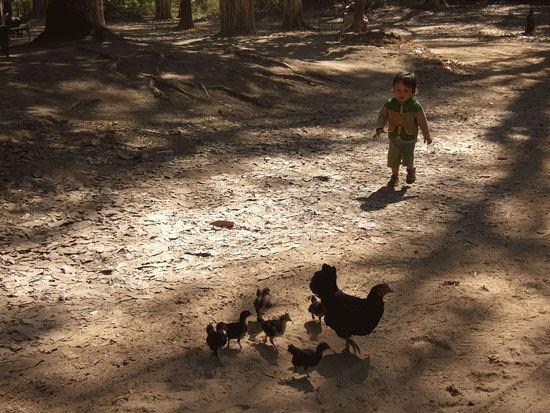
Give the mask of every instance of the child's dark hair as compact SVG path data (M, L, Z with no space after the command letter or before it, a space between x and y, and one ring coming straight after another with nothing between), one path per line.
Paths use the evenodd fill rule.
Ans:
M410 88L412 88L414 94L417 90L417 86L416 88L417 81L415 73L411 72L401 72L394 77L393 81L393 85L394 85L399 82L401 82L406 86Z

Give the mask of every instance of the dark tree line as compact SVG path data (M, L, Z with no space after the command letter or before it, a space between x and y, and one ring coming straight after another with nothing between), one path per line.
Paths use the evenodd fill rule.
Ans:
M106 32L103 0L18 0L28 6L32 4L33 13L42 14L46 8L46 28L43 37L57 39L74 39L93 34ZM255 19L254 0L219 0L220 10L221 35L230 36L238 34L250 34L256 32ZM303 0L280 0L283 7L282 30L296 30L306 27L303 16ZM365 10L385 1L386 0L355 0L355 10L353 23L347 28L347 32L361 32L361 27ZM181 30L194 28L192 5L192 0L179 0L179 15L180 21L177 28ZM173 0L155 0L155 18L160 20L172 18L172 10ZM446 0L424 0L423 7L447 7ZM105 0L109 5L114 3L118 0ZM529 27L525 32L530 32L534 30Z
M103 33L106 31L103 7L103 0L42 0L47 2L46 27L43 36L48 39L74 39L93 34ZM220 0L220 11L221 29L220 34L224 35L247 34L255 32L254 0ZM302 0L282 0L284 5L283 29L301 29L304 25L302 14ZM191 0L180 0L180 22L177 29L189 29L193 27ZM155 0L155 18L160 20L171 19L172 0Z

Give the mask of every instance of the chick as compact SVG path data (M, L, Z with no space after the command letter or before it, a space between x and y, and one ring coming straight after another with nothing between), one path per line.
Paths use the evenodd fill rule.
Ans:
M246 310L241 312L239 319L239 321L232 323L227 323L227 347L229 348L231 339L236 339L241 349L242 349L242 344L241 346L240 340L244 337L248 330L246 321L247 317L251 316L253 314L248 310Z
M307 377L311 377L309 375L308 368L317 365L322 358L324 350L330 349L330 346L326 342L322 342L317 345L316 350L310 349L301 349L291 344L288 347L288 352L292 354L292 363L296 371L299 366L303 366Z
M256 295L256 299L254 301L254 306L256 313L258 317L263 316L267 311L273 305L271 301L270 289L266 287L263 290L257 289Z
M321 323L321 319L325 314L326 310L324 305L322 302L318 301L316 297L313 294L311 297L311 303L308 309L312 316L312 319L315 320L315 316L319 316L319 323Z
M227 336L226 334L227 326L224 322L219 322L216 326L215 330L211 323L206 327L207 335L206 341L209 347L213 352L216 357L219 358L218 350L224 346L227 342Z
M277 349L277 348L274 342L274 338L283 335L286 329L286 325L288 321L292 321L288 313L285 313L277 319L264 320L261 316L258 316L257 320L260 324L265 334L264 343L269 339L274 348Z

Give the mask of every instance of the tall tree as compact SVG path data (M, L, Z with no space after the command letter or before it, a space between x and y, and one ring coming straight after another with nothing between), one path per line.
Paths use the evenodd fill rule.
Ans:
M193 19L192 10L191 0L180 0L180 10L179 14L181 19L178 26L178 29L183 30L190 29L194 27Z
M304 27L303 15L302 0L283 0L283 17L282 30L291 30L300 29Z
M226 36L230 36L238 34L248 34L256 32L254 12L254 0L220 0L220 8L221 28L220 35Z
M353 21L349 27L345 29L345 32L356 32L360 33L364 31L363 28L364 14L365 4L363 0L354 0L354 16Z
M0 47L5 55L9 58L9 28L5 24L4 19L4 15L3 2L0 1Z
M155 7L156 11L155 16L155 20L168 20L172 18L172 0L155 0Z
M33 0L32 3L32 14L37 17L42 17L46 15L47 8L48 4L48 0Z
M68 40L77 39L92 34L100 34L105 28L105 21L103 11L103 0L49 0L44 37L51 39L59 39Z
M534 34L535 30L535 26L534 9L531 7L529 10L527 17L526 26L524 34L530 36Z
M433 9L438 10L444 8L449 8L449 6L446 0L424 0L426 1L422 4L422 8L427 9Z

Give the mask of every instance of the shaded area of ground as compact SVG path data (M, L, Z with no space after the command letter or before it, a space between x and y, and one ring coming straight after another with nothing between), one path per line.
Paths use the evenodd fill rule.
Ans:
M549 47L549 7L538 6L539 32L534 38L521 36L527 6L503 4L442 12L385 9L371 15L371 34L338 36L339 21L329 14L311 16L319 32L273 33L276 22L261 23L259 36L233 39L212 39L217 27L204 23L191 32L173 32L174 23L113 25L125 40L106 43L16 46L10 59L0 61L0 74L5 81L1 129L0 296L0 405L4 411L292 411L545 411L549 376L549 248L548 188ZM419 98L427 111L435 140L434 148L417 145L418 183L387 191L386 144L369 139L378 109L389 95L393 73L403 69L415 69L420 79ZM309 277L325 262L338 266L341 289L364 296L371 285L385 279L393 288L382 323L370 337L357 338L362 354L340 354L345 344L329 328L310 322ZM251 308L257 287L270 286L275 304L270 317L289 312L294 321L277 343L279 351L263 344L256 323L250 321L251 337L220 352L223 365L212 358L204 342L207 323L236 320L241 310ZM325 340L333 347L308 379L292 371L286 345L313 346ZM232 229L221 229L210 224L220 218L236 223Z

